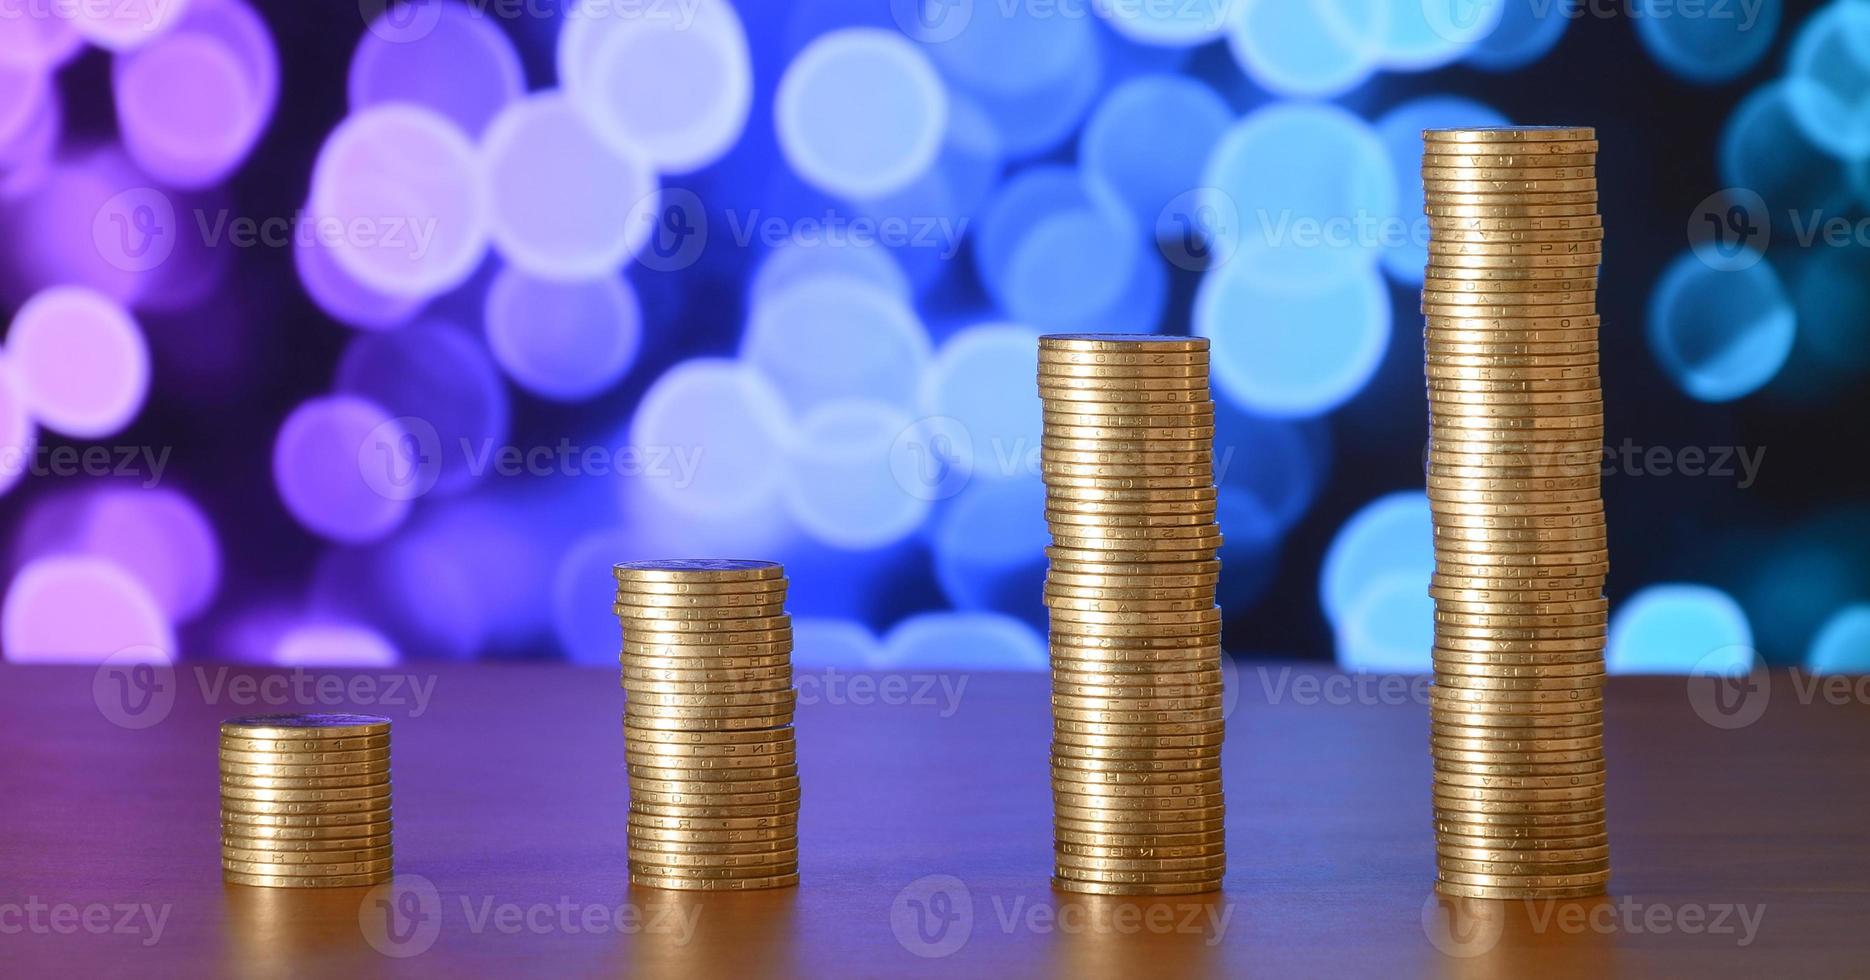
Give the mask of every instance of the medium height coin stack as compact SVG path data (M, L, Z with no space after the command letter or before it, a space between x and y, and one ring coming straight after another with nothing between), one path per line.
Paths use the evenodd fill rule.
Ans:
M1603 428L1595 298L1603 232L1597 204L1593 129L1537 127L1426 131L1423 164L1430 243L1423 304L1431 432L1426 481L1435 527L1436 565L1432 583L1436 622L1431 718L1439 892L1451 895L1500 899L1602 895L1609 879L1602 720L1607 604L1601 592L1607 568L1606 525L1599 489Z
M1208 386L1208 344L1205 339L1122 335L1066 335L1041 338L1038 358L1039 386L1044 408L1042 458L1051 535L1045 602L1049 608L1054 730L1052 761L1055 827L1055 887L1072 892L1136 895L1190 894L1217 890L1225 870L1220 756L1223 733L1220 621L1215 601L1219 543L1212 455L1214 412Z
M283 714L230 719L219 727L219 761L223 876L226 883L273 887L337 887L379 884L392 877L390 753L390 720L378 717L340 714Z
M672 560L622 563L613 568L618 590L614 609L623 626L622 683L627 695L624 725L629 786L628 859L633 883L663 888L693 890L749 890L797 885L797 834L800 792L792 719L796 699L791 672L792 630L784 605L787 583L780 565L766 561Z

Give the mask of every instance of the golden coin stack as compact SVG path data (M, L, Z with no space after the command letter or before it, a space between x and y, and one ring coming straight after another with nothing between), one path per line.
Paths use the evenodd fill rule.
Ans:
M274 887L333 887L371 885L389 880L392 874L390 752L390 720L378 717L342 714L283 714L230 719L220 726L219 757L223 877L226 883Z
M792 719L796 699L791 672L792 630L784 606L787 584L781 565L760 560L670 560L622 563L613 568L618 587L615 611L623 624L622 685L626 692L624 727L629 786L628 859L633 883L662 888L692 890L749 890L797 885L797 834L800 793Z
M1131 895L1193 894L1219 889L1225 869L1220 755L1223 732L1220 618L1215 602L1220 544L1213 470L1214 410L1208 387L1208 343L1205 339L1127 335L1061 335L1041 338L1037 362L1043 413L1042 465L1052 537L1044 599L1049 610L1054 729L1052 764L1055 828L1055 887L1070 892Z
M1436 620L1431 718L1439 892L1451 895L1497 899L1578 897L1603 894L1609 878L1602 720L1607 604L1601 592L1607 568L1606 526L1600 491L1603 431L1595 295L1603 232L1597 205L1594 130L1587 128L1530 127L1426 131L1423 170L1430 237L1424 294L1427 393L1432 415L1426 484L1435 526L1436 567L1431 586Z

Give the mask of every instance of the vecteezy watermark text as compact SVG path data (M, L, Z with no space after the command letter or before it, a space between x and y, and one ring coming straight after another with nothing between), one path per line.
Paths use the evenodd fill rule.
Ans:
M824 704L835 706L860 706L935 707L940 718L951 718L958 710L969 681L967 674L897 674L846 673L833 667L817 671L803 671L795 673L794 682L799 705Z
M594 903L563 895L548 901L509 901L490 895L456 895L460 923L473 936L568 935L666 935L676 946L686 946L694 939L703 909L702 905L674 902L658 905ZM358 926L367 943L384 956L408 959L426 952L437 942L454 906L445 902L432 880L420 875L400 875L368 891L358 906Z
M51 446L37 443L29 447L10 446L0 447L0 474L10 479L24 475L39 478L62 478L137 479L143 489L153 489L159 485L173 451L173 447L92 445L83 447L64 445Z
M1766 911L1764 904L1676 902L1645 902L1633 896L1588 900L1523 899L1516 903L1449 897L1431 894L1422 907L1421 923L1425 937L1441 952L1454 958L1473 958L1494 950L1504 936L1508 917L1522 915L1526 927L1535 935L1600 935L1713 937L1743 949L1756 942Z
M1036 900L1023 894L986 896L986 905L991 914L983 920L979 914L979 899L967 884L955 876L938 874L914 880L899 891L889 909L891 931L904 950L923 959L939 959L954 955L966 946L977 929L989 925L1004 934L1128 936L1143 935L1195 937L1210 947L1224 941L1235 908L1232 902L1177 899L1107 905L1062 897Z
M0 935L79 935L96 936L113 935L141 937L142 946L151 947L159 943L173 908L171 904L155 905L147 903L91 903L49 902L32 895L22 902L0 903Z

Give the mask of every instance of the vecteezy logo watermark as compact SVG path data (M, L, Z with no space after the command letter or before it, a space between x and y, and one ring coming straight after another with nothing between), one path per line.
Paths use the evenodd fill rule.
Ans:
M1421 0L1421 9L1425 24L1438 36L1448 41L1465 42L1477 41L1491 34L1499 24L1506 6L1506 0ZM1536 7L1542 0L1532 0ZM1543 0L1549 4L1558 0Z
M1772 237L1772 224L1766 203L1758 193L1744 188L1727 188L1710 195L1699 204L1689 218L1687 235L1693 251L1704 264L1719 271L1739 271L1758 263L1763 257Z
M846 673L835 668L795 673L794 684L799 705L824 704L835 706L856 706L935 707L939 718L950 718L957 712L970 678L965 674L892 674Z
M1506 906L1502 903L1444 896L1431 892L1421 909L1421 924L1425 937L1443 954L1457 958L1470 958L1484 954L1497 946L1504 932Z
M1233 903L1196 900L1156 900L1149 903L1108 905L1049 896L1037 899L1023 895L989 895L986 900L991 917L979 917L974 892L960 879L950 875L930 875L910 883L897 893L890 909L891 929L901 947L915 956L930 959L947 958L962 950L980 926L994 926L1003 934L1132 936L1139 935L1180 935L1201 937L1208 946L1218 945L1226 936L1234 909Z
M1239 244L1241 221L1238 207L1231 195L1218 188L1204 187L1182 192L1168 202L1158 215L1155 228L1155 240L1164 257L1180 269L1200 272L1224 266L1232 257Z
M1282 667L1275 670L1264 666L1255 667L1266 703L1272 705L1287 703L1302 707L1327 706L1381 706L1428 705L1433 676L1428 674L1335 673Z
M669 30L684 31L693 26L700 6L707 0L358 0L358 10L372 33L389 42L401 44L421 41L430 35L439 23L443 8L457 6L467 16L500 20L561 23L566 21L607 19L641 21L665 25Z
M129 730L146 729L162 722L172 712L177 691L177 683L168 653L150 645L137 645L117 651L100 664L93 678L93 698L100 712L111 724Z
M904 492L918 499L932 501L946 499L960 493L976 475L1004 478L1041 476L1043 472L1041 441L1023 437L995 437L977 439L964 422L950 416L934 416L917 419L895 436L888 456L893 479ZM1223 482L1237 452L1233 445L1216 445L1213 452L1214 482Z
M442 922L442 904L439 892L431 880L422 875L398 875L391 880L373 887L359 904L358 917L360 931L369 945L383 955L395 958L408 958L427 952L439 938Z
M347 675L313 672L300 668L281 673L235 674L233 667L196 665L188 671L202 704L246 708L322 710L348 708L391 709L412 719L426 714L439 678L435 675L360 672ZM166 719L185 685L177 669L162 651L146 645L118 651L99 665L93 676L94 702L105 719L124 729L146 729Z
M145 187L126 190L105 201L92 218L92 239L98 255L114 267L132 273L150 272L168 260L183 239L191 236L202 248L283 249L301 244L400 253L418 259L429 253L440 222L433 215L399 215L355 216L345 219L313 216L304 211L263 217L237 215L228 209L191 209L179 215L171 198L157 189Z
M891 12L897 24L908 37L923 43L931 44L947 42L959 36L973 19L975 0L890 0Z
M644 228L646 235L643 246L637 253L636 262L646 268L662 272L680 271L694 265L702 255L709 237L708 215L699 197L691 191L679 188L659 190L640 199L625 218L628 226Z
M1691 670L1687 679L1689 701L1697 715L1712 727L1730 730L1748 727L1763 717L1771 698L1771 676L1767 671L1756 669L1757 656L1751 648L1729 646L1714 650L1703 656Z
M1599 900L1553 900L1487 901L1431 894L1423 906L1421 920L1425 938L1443 954L1456 958L1474 958L1496 948L1505 934L1508 916L1522 917L1533 935L1676 935L1717 937L1744 949L1756 941L1766 910L1764 905L1732 903L1648 903L1631 896Z
M458 895L460 925L473 936L562 935L666 935L679 947L693 941L703 909L700 905L666 905L647 907L626 903L617 905L585 902L564 895L551 902L499 901L494 895ZM419 956L433 947L448 924L450 907L432 881L421 875L401 875L367 892L358 909L358 924L365 941L383 955L401 959Z
M647 479L665 481L678 490L692 486L704 462L704 447L581 445L563 437L554 445L515 446L498 444L494 440L462 438L458 443L462 471L477 481L491 476L504 479L562 477ZM445 462L445 451L434 425L418 417L399 417L376 426L360 443L356 456L360 474L371 489L387 499L413 500L428 494L437 483Z
M916 880L899 891L892 903L890 911L891 929L900 945L909 952L923 958L943 958L954 954L964 947L971 937L974 924L974 911L972 893L961 879L948 875L931 875Z
M144 903L90 903L48 902L32 895L23 902L0 903L0 935L12 936L24 934L46 936L119 936L140 937L143 947L153 947L159 943L173 908L171 904L155 905Z
M973 440L969 429L960 420L944 416L922 418L899 433L891 447L889 461L892 475L899 487L916 499L930 501L947 499L961 492L970 481L974 456Z

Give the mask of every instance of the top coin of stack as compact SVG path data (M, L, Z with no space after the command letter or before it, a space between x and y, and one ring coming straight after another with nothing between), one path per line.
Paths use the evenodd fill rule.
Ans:
M1597 276L1603 237L1595 180L1596 134L1589 128L1530 127L1426 131L1422 173L1431 235L1424 293L1426 372L1431 424L1426 484L1435 526L1436 567L1431 586L1436 622L1431 713L1439 892L1477 898L1557 898L1603 894L1608 881L1602 712L1607 605L1601 593L1607 568L1606 522L1600 494L1603 418L1598 359Z
M792 685L790 620L784 609L787 585L781 565L765 561L671 560L621 563L613 568L618 590L614 610L623 624L622 685L626 692L624 728L630 797L627 837L632 882L656 887L691 890L747 890L797 885L797 826L800 792L792 718L796 695Z
M1212 462L1214 411L1208 388L1208 343L1205 339L1127 335L1061 335L1041 338L1038 365L1043 414L1042 462L1052 539L1044 598L1050 613L1054 732L1052 766L1055 812L1055 887L1074 892L1135 895L1200 893L1218 889L1225 870L1220 755L1222 736L1220 621L1215 601L1220 543Z
M378 717L342 714L283 714L230 719L220 725L219 752L223 877L227 883L274 887L326 887L374 885L392 876L390 754L390 720Z

